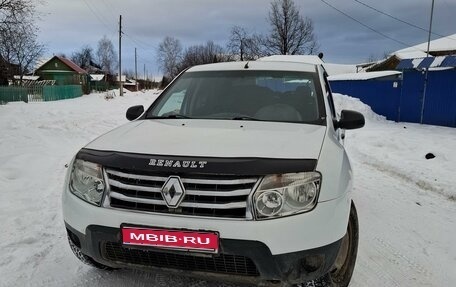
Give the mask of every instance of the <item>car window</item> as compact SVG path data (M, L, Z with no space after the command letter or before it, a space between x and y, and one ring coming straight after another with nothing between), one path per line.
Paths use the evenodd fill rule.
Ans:
M169 98L159 110L158 112L158 116L163 116L164 114L173 113L180 114L183 102L185 96L186 90L181 90L183 91L178 91L171 94L170 94Z
M324 106L320 89L315 88L319 81L316 73L304 72L276 71L213 71L209 72L186 72L169 88L163 94L148 111L147 117L152 118L173 113L196 119L223 119L248 118L263 121L294 122L301 123L322 123L321 117L324 113Z
M324 78L325 82L325 86L327 93L327 98L331 112L333 118L335 119L336 117L336 113L335 106L332 95L331 89L328 81L326 77L326 75Z

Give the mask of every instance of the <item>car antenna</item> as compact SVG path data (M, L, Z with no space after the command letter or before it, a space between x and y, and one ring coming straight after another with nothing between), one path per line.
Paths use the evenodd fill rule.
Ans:
M244 69L249 69L249 61L245 64Z

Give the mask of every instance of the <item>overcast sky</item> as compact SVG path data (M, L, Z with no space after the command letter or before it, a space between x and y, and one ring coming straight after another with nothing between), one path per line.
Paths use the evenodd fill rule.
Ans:
M186 46L212 40L221 45L225 45L232 25L241 25L251 32L267 33L269 29L267 18L270 0L46 0L39 10L44 14L39 24L41 28L40 38L48 47L48 56L63 53L69 55L84 45L90 45L95 49L99 39L104 35L111 39L117 47L118 16L122 13L124 33L122 49L123 53L123 66L130 69L134 68L134 48L137 47L139 56L139 72L142 76L143 64L146 64L149 74L159 75L155 58L155 52L159 42L166 36L176 37ZM370 55L377 56L403 48L405 46L379 35L357 23L318 0L295 0L302 15L311 18L314 22L317 37L326 62L343 63L359 63L365 61ZM413 45L427 41L427 33L383 15L364 6L354 0L325 0L356 19L398 41ZM431 0L360 0L360 1L415 25L427 28L429 23ZM456 34L456 0L436 0L433 31L442 35ZM433 34L433 38L440 37Z

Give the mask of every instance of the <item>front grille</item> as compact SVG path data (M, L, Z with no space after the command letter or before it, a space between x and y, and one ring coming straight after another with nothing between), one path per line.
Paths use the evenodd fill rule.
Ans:
M234 255L221 254L208 257L204 257L181 254L170 253L136 249L125 248L120 244L111 242L107 242L103 244L102 252L104 259L116 262L145 266L157 267L174 269L192 271L210 272L246 276L259 276L259 272L251 259L247 257Z
M120 170L106 169L109 186L107 201L110 207L142 211L151 212L180 214L194 216L222 217L231 218L244 218L249 217L247 209L247 201L250 194L258 179L255 177L238 177L218 175L194 176L181 176L181 180L185 189L185 195L182 201L177 208L168 208L161 193L162 187L169 177L163 176L152 175Z

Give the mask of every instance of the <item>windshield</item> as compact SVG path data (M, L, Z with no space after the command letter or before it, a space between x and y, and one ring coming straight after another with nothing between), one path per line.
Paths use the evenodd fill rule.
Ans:
M172 86L166 90L148 111L146 118L177 118L210 119L249 120L305 123L321 123L324 112L320 90L316 89L318 79L316 73L280 71L212 71L208 72L187 72L174 82Z

